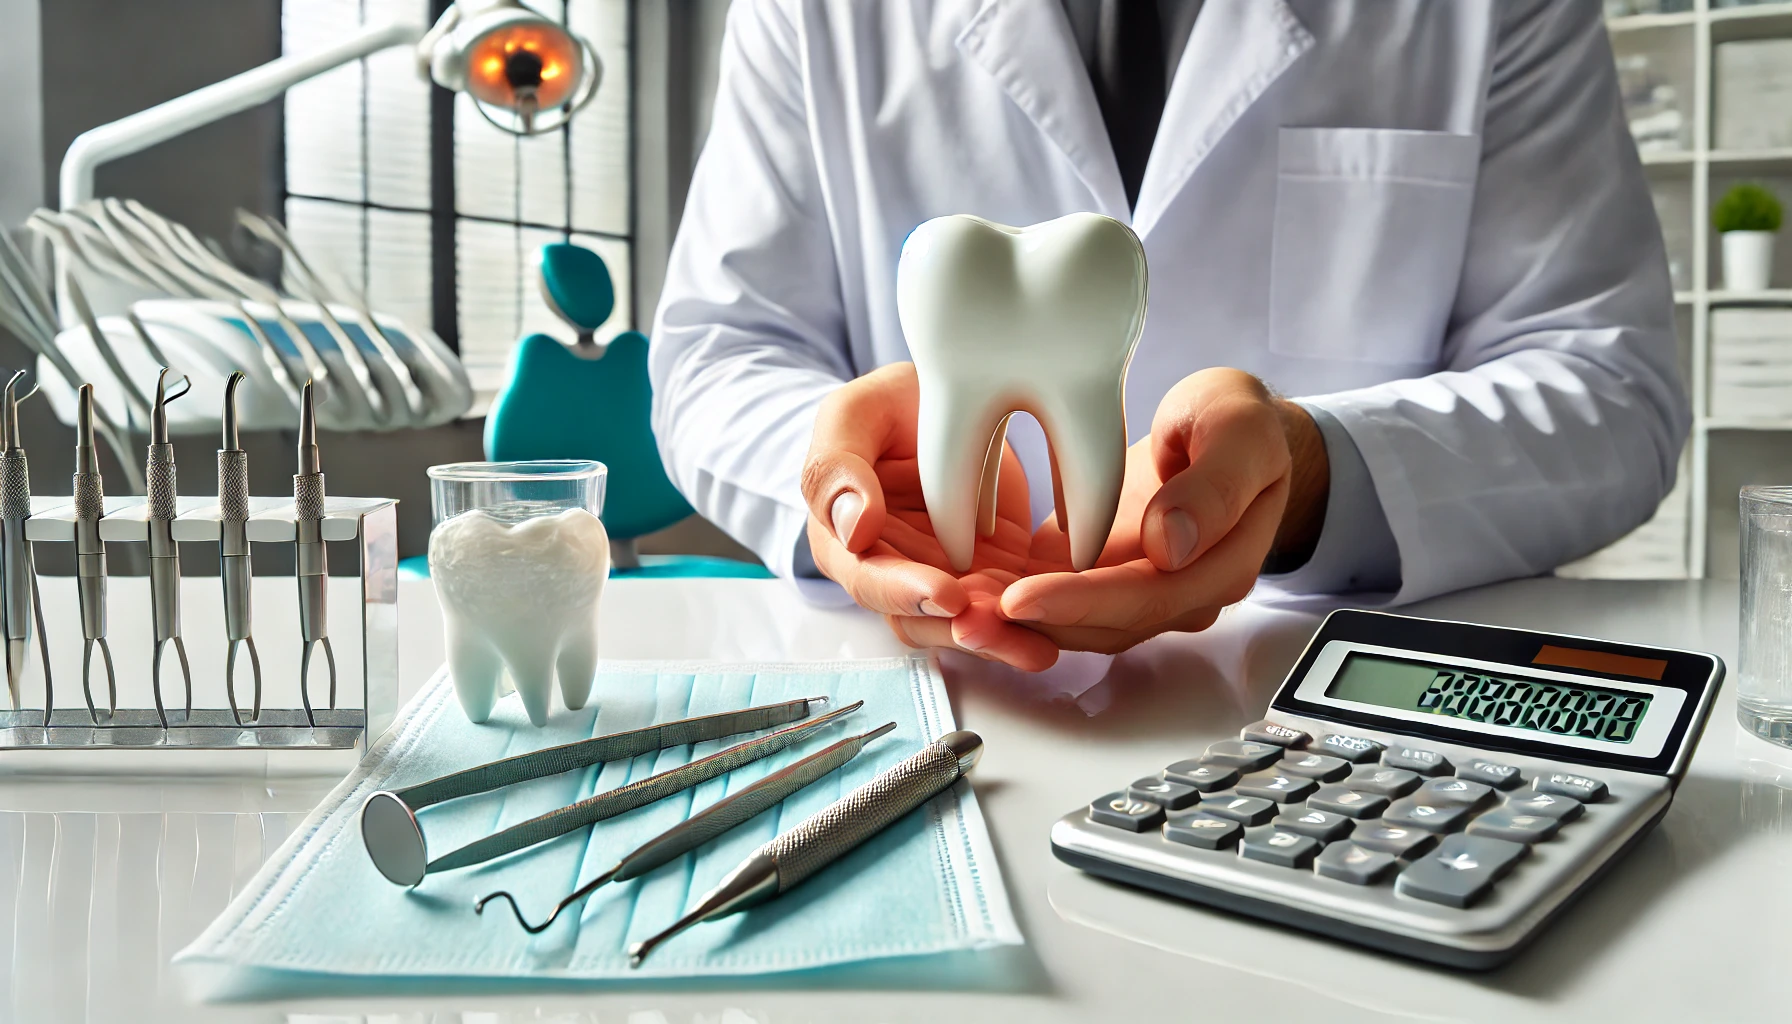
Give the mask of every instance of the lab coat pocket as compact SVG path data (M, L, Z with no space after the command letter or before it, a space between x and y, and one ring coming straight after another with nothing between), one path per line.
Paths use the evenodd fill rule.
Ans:
M1281 128L1279 140L1277 193L1273 221L1269 324L1271 351L1293 357L1416 365L1434 362L1453 302L1466 246L1480 147L1479 137L1442 132L1351 128Z

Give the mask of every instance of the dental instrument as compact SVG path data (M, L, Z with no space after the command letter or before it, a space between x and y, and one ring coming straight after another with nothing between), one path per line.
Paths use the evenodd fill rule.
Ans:
M416 885L435 866L427 860L425 842L416 813L434 804L609 762L629 759L646 753L784 725L807 717L815 705L828 703L828 697L816 696L689 718L601 736L504 758L403 788L376 792L368 797L361 809L361 832L367 852L383 876L399 885ZM859 707L860 703L803 724L811 725Z
M667 864L770 808L852 760L871 741L897 728L895 722L890 722L864 733L843 739L768 776L706 808L622 857L615 865L563 898L541 924L530 925L512 893L500 889L476 901L475 911L482 914L485 904L501 897L507 901L520 926L531 935L548 929L565 909L611 881L625 881Z
M169 439L165 404L191 392L191 380L183 375L181 379L186 386L176 393L167 394L166 380L172 370L164 367L158 376L146 462L147 496L147 531L154 645L152 651L152 687L158 717L165 730L168 724L161 693L160 670L163 648L171 639L180 660L185 686L187 720L191 721L193 696L191 672L180 629L179 548L173 536L173 522L178 512L174 448Z
M81 384L78 391L76 467L73 479L77 581L83 633L83 688L91 718L97 725L98 719L90 688L91 654L96 641L102 651L108 679L110 713L117 713L116 675L106 636L106 550L100 535L100 521L104 514L103 483L99 468L94 435L94 404L92 384Z
M262 679L258 655L251 632L251 592L253 575L247 529L249 510L249 485L247 452L240 447L236 398L236 389L246 375L239 371L232 373L227 382L222 417L222 446L218 452L218 500L220 515L219 555L227 640L226 687L232 714L238 725L243 724L234 688L234 671L239 644L246 644L254 676L254 702L251 720L259 720L262 700Z
M300 668L300 691L308 723L315 729L316 722L309 695L309 665L314 648L321 643L330 670L329 707L334 711L337 697L337 677L333 651L327 632L327 547L321 536L325 502L325 481L316 440L316 423L312 381L307 381L302 392L298 446L298 472L293 479L294 512L296 540L296 573L298 582L300 622L303 645Z
M696 907L661 932L629 946L630 967L638 967L656 947L693 925L742 911L772 899L793 888L953 784L976 764L984 744L976 733L959 730L947 734L808 819L760 847L699 901Z
M36 387L21 397L14 392L25 370L16 372L5 386L0 412L0 593L0 616L4 619L6 674L12 708L21 707L21 681L28 652L34 612L44 668L45 701L44 720L47 726L55 702L32 549L25 535L25 520L31 516L31 501L28 466L20 435L17 412L18 404L38 392Z

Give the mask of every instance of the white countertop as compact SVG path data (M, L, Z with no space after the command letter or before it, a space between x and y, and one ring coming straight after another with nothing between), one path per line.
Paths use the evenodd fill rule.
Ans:
M190 1005L167 961L212 919L332 783L326 778L51 779L0 774L0 922L0 1021L393 1021L732 1022L1162 1019L1440 1020L1787 1021L1785 974L1792 966L1792 753L1741 733L1727 683L1690 771L1665 821L1510 966L1480 975L1429 967L1096 881L1054 860L1046 838L1051 821L1097 794L1186 756L1257 718L1319 619L1244 605L1205 634L1159 640L1118 659L1108 677L1076 702L1043 700L1026 679L968 660L947 665L957 719L986 738L986 753L974 776L1026 942L1007 992L811 987L790 978L679 988L590 989L579 993L310 1001L302 1004ZM605 595L603 655L614 658L808 659L879 656L899 650L880 619L855 611L815 610L777 581L617 581ZM1712 651L1734 666L1737 637L1735 584L1529 580L1489 587L1416 605L1414 613ZM441 630L429 584L404 582L400 599L404 697L415 691L441 661Z

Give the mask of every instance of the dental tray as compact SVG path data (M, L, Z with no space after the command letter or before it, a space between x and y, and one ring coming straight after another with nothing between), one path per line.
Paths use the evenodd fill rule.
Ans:
M1147 773L1063 817L1051 830L1058 858L1090 873L1239 913L1450 966L1487 969L1509 959L1665 814L1704 727L1724 666L1715 656L1494 627L1347 610L1330 615L1270 705L1268 718L1175 764L1140 766Z

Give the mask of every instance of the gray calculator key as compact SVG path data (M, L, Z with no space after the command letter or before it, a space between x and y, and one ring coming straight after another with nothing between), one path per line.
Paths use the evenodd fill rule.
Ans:
M1306 732L1288 726L1266 720L1246 727L1241 732L1241 738L1248 741L1272 744L1286 748L1298 748L1306 746L1311 738Z
M1164 821L1164 812L1162 806L1150 801L1138 800L1123 792L1116 792L1098 799L1091 804L1089 814L1091 821L1135 832L1141 832L1155 828Z
M1336 781L1350 775L1351 764L1337 757L1313 752L1290 751L1274 767L1277 771L1314 778L1324 782Z
M1236 845L1243 835L1245 826L1238 821L1219 817L1203 812L1169 817L1162 829L1167 840L1198 848L1211 850L1228 849Z
M1237 782L1239 775L1238 770L1219 764L1205 764L1196 760L1183 760L1168 766L1164 771L1165 778L1189 786L1203 793L1229 788Z
M1547 840L1558 831L1562 823L1560 819L1542 815L1533 815L1518 813L1505 806L1491 810L1478 817L1467 826L1466 833L1472 836L1482 836L1524 843L1533 843Z
M1537 775L1532 786L1536 792L1569 797L1588 803L1600 801L1606 795L1607 787L1603 782L1582 776L1560 772L1549 772Z
M1341 815L1309 807L1305 809L1293 808L1285 811L1272 822L1273 826L1282 830L1310 836L1322 842L1328 843L1347 835L1355 825L1354 820Z
M1223 764L1248 772L1259 771L1281 758L1282 748L1273 744L1239 740L1223 740L1212 743L1200 760L1212 764Z
M1407 797L1393 802L1383 815L1382 820L1393 825L1415 827L1438 833L1453 831L1473 816L1473 807L1463 804L1443 804L1426 802L1416 797Z
M1240 848L1240 854L1245 858L1292 868L1304 868L1310 865L1322 844L1316 839L1270 826L1248 830Z
M1278 805L1265 799L1230 792L1207 796L1199 806L1201 811L1241 822L1246 825L1255 826L1268 822L1280 809Z
M1422 854L1431 848L1435 841L1435 836L1425 830L1378 821L1364 823L1355 830L1351 838L1354 844L1387 853L1395 857L1409 860Z
M1319 787L1315 780L1298 775L1266 772L1244 776L1235 788L1241 795L1259 797L1279 803L1294 803L1303 800Z
M1462 835L1452 835L1444 839L1434 853L1413 863L1397 880L1396 891L1407 896L1456 907L1467 907L1484 897L1493 886L1529 850L1525 844L1496 839Z
M1322 752L1336 756L1353 763L1359 763L1374 759L1383 748L1382 744L1366 738L1341 734L1328 734L1319 740L1315 748Z
M1424 776L1436 776L1449 773L1453 767L1447 758L1435 751L1423 748L1400 745L1393 745L1383 752L1381 762L1384 766L1412 771Z
M1167 811L1179 811L1188 808L1200 799L1200 794L1195 788L1183 783L1158 777L1146 777L1133 782L1129 788L1129 795L1137 799L1157 803Z
M1357 767L1346 782L1349 787L1356 790L1378 794L1392 798L1406 795L1419 786L1421 779L1416 773L1402 769L1366 765Z
M1413 795L1423 802L1438 804L1457 804L1474 807L1491 798L1492 788L1485 784L1464 778L1448 777L1426 781Z
M1341 785L1325 787L1307 799L1308 806L1317 809L1358 819L1375 818L1387 807L1389 800L1385 796L1353 790Z
M1316 859L1314 864L1315 872L1323 876L1358 885L1370 885L1378 882L1396 868L1398 861L1394 855L1352 842L1339 842L1327 846Z
M1522 780L1521 772L1515 766L1478 759L1474 759L1456 769L1458 777L1475 780L1502 790L1510 789L1518 785Z
M1522 791L1509 795L1504 804L1504 808L1519 814L1547 816L1555 818L1565 823L1574 820L1583 812L1584 806L1580 801L1571 797Z

